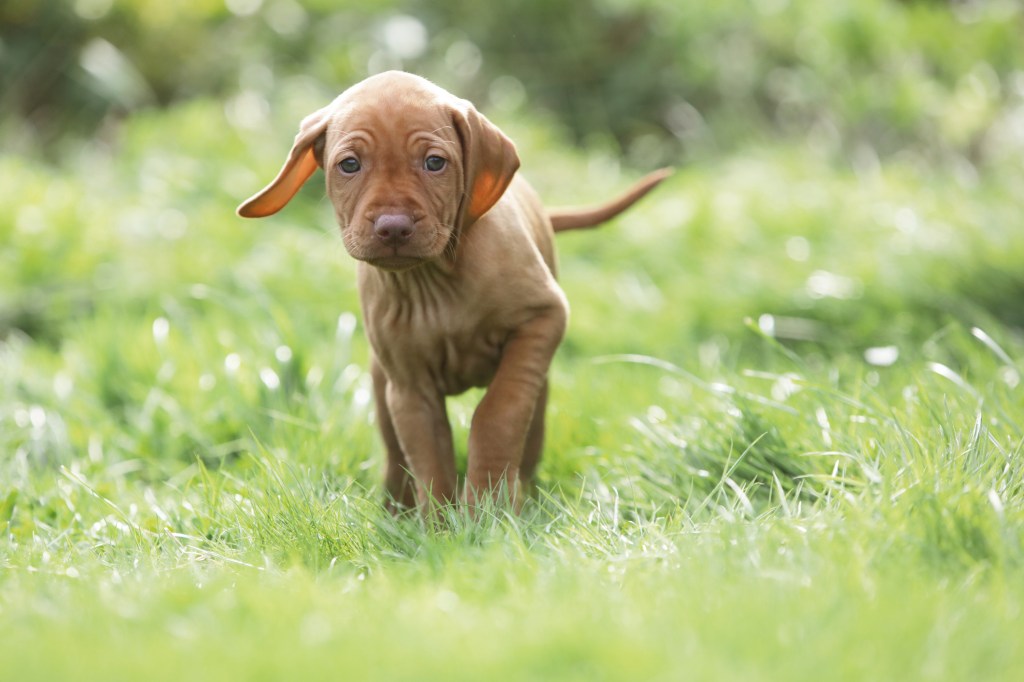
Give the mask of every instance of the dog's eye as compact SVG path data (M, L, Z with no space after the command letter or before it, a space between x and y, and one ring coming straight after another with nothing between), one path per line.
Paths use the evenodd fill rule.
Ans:
M432 155L425 158L424 167L427 171L436 172L440 171L445 168L447 161L443 157Z
M353 157L347 157L338 164L338 168L345 174L352 174L358 172L361 168L359 161Z

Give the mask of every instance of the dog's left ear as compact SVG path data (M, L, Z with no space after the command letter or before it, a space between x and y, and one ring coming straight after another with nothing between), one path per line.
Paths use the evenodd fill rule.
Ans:
M460 211L460 226L465 229L493 207L505 191L519 167L520 161L514 145L499 129L481 114L468 102L459 99L459 104L453 107L453 121L462 146L465 188Z

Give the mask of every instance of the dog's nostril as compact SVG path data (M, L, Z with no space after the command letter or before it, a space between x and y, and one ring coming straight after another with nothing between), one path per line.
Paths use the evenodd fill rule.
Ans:
M374 233L379 239L390 242L398 242L408 240L412 235L415 229L411 216L400 214L382 214L375 219L374 224Z

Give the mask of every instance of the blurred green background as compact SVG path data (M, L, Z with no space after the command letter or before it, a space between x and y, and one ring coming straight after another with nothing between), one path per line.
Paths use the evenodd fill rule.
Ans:
M619 176L671 164L686 172L661 223L684 224L685 236L673 236L679 257L665 266L689 269L697 284L727 285L714 306L687 299L680 323L702 337L764 312L839 324L832 342L883 343L911 328L925 336L950 317L978 323L979 312L1018 327L1024 323L1024 275L1016 260L1020 218L1004 199L1018 193L1024 142L1024 19L1016 0L874 0L826 2L803 0L725 0L711 4L670 0L535 0L487 5L455 0L362 3L319 0L187 0L172 4L150 0L7 0L0 8L0 139L12 167L61 168L80 181L102 165L143 169L133 194L174 231L209 210L211 221L269 179L299 118L370 73L393 67L414 71L471 100L513 135L527 158L523 170L552 204L595 199L625 183ZM74 306L78 294L49 298L37 272L7 278L15 288L0 307L0 325L42 334L54 306ZM146 171L167 171L170 183L206 183L180 195L154 193ZM21 201L15 219L28 234L39 217ZM603 258L600 242L578 247L588 259ZM308 225L329 224L320 213L294 213ZM303 193L309 207L323 196L316 181ZM787 328L796 338L824 336L799 325ZM76 278L54 267L52 284ZM71 266L89 267L82 253Z
M1024 39L1024 11L1016 1L725 0L711 4L665 0L539 0L483 5L463 1L362 3L280 0L66 0L8 0L0 6L0 334L11 353L5 383L12 447L34 439L26 408L47 404L74 428L49 445L57 462L80 457L98 430L139 439L114 457L216 461L280 425L259 415L269 408L308 416L306 401L329 359L353 392L366 378L352 263L340 245L318 176L286 210L268 221L240 221L232 208L273 177L301 118L371 72L389 68L413 69L474 102L519 145L525 174L550 204L596 201L643 171L670 163L680 170L654 195L605 231L559 239L562 283L576 311L562 353L565 391L574 397L578 363L609 353L644 353L679 364L707 378L773 357L761 334L806 355L813 367L865 362L871 373L921 355L956 368L969 363L934 342L953 327L978 326L999 340L1019 339L1024 325ZM593 409L566 397L586 423ZM587 447L585 433L566 447Z
M477 679L1018 680L1024 661L1024 400L1024 8L1018 0L580 0L572 1L0 0L0 664L11 679L324 679L346 669L352 679ZM244 222L232 210L278 171L300 119L361 78L388 67L412 70L473 101L517 143L526 176L552 205L599 201L651 168L671 164L678 172L645 200L599 231L559 236L560 280L574 309L568 334L555 360L539 500L522 516L453 517L449 532L429 533L414 518L391 518L380 504L381 465L352 260L343 249L318 175L281 214ZM460 467L478 392L448 401Z
M531 0L483 5L465 0L360 2L276 0L7 0L0 9L0 103L7 145L40 145L54 156L54 144L67 136L109 135L117 121L138 111L200 97L224 98L231 123L244 128L266 115L268 98L290 82L305 81L335 92L375 71L398 67L424 74L489 111L528 111L549 116L574 143L609 145L639 168L679 162L697 155L729 151L769 135L801 138L825 153L847 155L868 164L871 156L909 155L919 162L973 166L1020 153L1020 106L1024 84L1021 10L1014 0L876 0L825 2L798 0L725 0L711 4L673 0Z

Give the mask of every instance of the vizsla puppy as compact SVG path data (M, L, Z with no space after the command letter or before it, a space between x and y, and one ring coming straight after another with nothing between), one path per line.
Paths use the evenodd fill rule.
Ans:
M666 169L647 176L616 200L591 210L546 211L529 184L516 174L520 162L513 143L471 105L416 75L390 71L364 80L303 120L287 160L275 180L237 209L242 217L264 217L279 211L318 167L325 170L327 194L332 202L346 250L358 261L358 282L365 325L373 353L371 367L379 426L387 452L386 487L394 508L453 503L458 493L451 434L444 399L473 387L489 387L471 419L465 497L472 506L484 495L507 495L518 508L521 485L531 482L542 451L548 368L566 327L568 304L555 279L554 231L597 225L626 209L668 175Z

